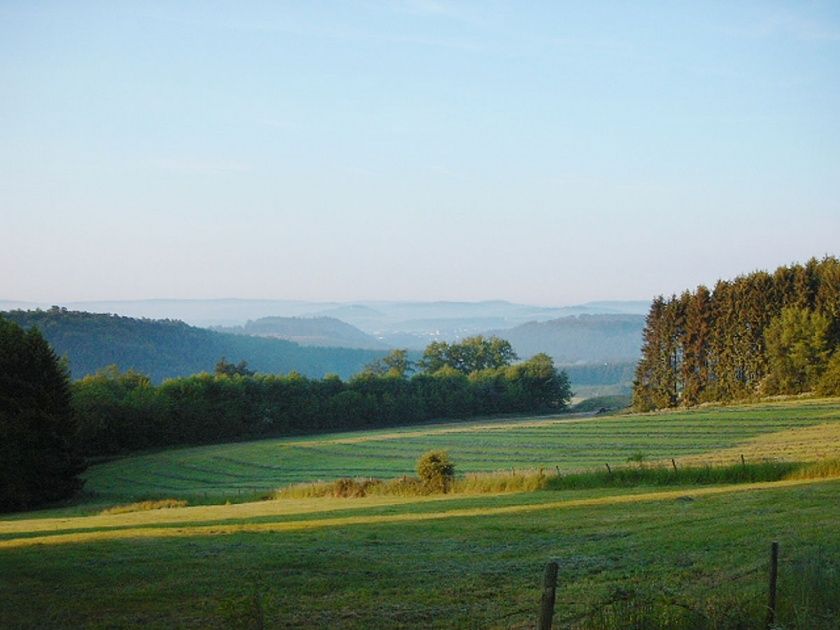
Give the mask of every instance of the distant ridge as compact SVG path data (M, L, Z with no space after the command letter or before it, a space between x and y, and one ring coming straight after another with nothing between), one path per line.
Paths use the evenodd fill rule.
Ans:
M105 314L98 314L54 308L49 310L9 311L0 314L26 328L37 326L59 355L68 357L73 378L79 378L114 363L124 370L132 368L149 375L158 383L167 378L213 371L216 363L223 356L234 363L244 359L252 370L267 373L286 373L294 371L317 379L332 372L346 378L360 371L368 363L384 355L382 351L345 348L304 347L286 340L223 333L191 326L180 321L141 319Z
M408 332L424 334L429 330L418 330L417 321L425 326L430 322L444 334L460 334L467 331L475 333L487 328L488 321L495 320L493 328L510 328L531 321L544 321L575 314L645 314L650 302L605 301L560 307L521 304L500 300L469 302L447 301L364 301L346 302L226 298L222 299L163 299L112 300L65 302L56 301L40 303L21 301L0 301L0 311L19 309L49 308L54 304L71 310L98 313L111 313L131 317L155 319L177 319L195 326L243 326L247 321L268 317L334 317L373 335Z
M487 334L496 334L510 341L516 352L524 359L540 352L546 352L559 364L636 361L641 356L642 335L646 316L625 314L583 314L564 317L543 322L531 322L505 330L491 331Z
M231 327L218 327L213 329L221 332L285 339L305 346L335 347L382 350L388 349L388 345L353 326L333 317L268 317L250 321L243 326Z

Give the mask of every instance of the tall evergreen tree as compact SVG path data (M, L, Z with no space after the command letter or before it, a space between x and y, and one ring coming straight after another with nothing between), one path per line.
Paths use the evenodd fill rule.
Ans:
M646 323L642 356L637 368L634 386L634 407L640 410L695 404L706 401L739 399L763 392L793 393L814 387L817 377L825 368L829 355L840 347L840 260L831 257L777 269L772 274L760 271L715 284L713 292L701 286L692 294L685 292L666 301L660 297L653 301Z
M21 509L70 496L82 486L78 476L85 468L76 451L76 426L71 406L69 377L66 369L38 331L34 329L27 331L0 317L0 510Z

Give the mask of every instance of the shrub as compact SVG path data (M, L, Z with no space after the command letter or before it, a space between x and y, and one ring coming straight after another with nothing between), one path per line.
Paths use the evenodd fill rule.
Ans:
M441 450L432 450L421 456L417 463L417 472L420 479L427 491L432 492L440 492L444 493L448 492L454 477L454 472L455 468L454 464L450 459L447 451Z

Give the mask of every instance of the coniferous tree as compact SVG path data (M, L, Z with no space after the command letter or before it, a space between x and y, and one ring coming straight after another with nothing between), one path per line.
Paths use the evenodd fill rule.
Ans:
M26 508L45 502L68 497L82 487L78 476L85 468L76 451L76 427L71 406L69 377L66 369L36 328L28 331L0 317L0 443L0 511Z
M705 287L664 300L661 296L653 301L646 323L642 356L637 366L634 388L634 407L640 410L696 404L705 401L732 400L764 393L794 393L814 387L830 356L840 345L840 261L831 257L777 269L771 274L759 271L727 281L719 280L710 293Z

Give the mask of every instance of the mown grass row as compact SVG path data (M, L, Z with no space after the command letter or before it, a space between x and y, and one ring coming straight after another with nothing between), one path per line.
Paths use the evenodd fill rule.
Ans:
M606 464L619 465L638 450L653 459L676 458L680 464L724 463L736 461L743 452L750 461L772 456L797 461L839 456L840 405L837 400L764 405L621 417L604 417L569 420L543 418L439 425L201 447L130 457L93 467L88 473L87 489L101 501L130 501L171 496L190 496L205 501L238 500L242 494L254 495L285 484L350 477L395 477L412 474L415 459L427 449L447 448L463 473L489 473L505 468L561 469L562 473ZM785 442L773 442L773 436L785 433ZM789 431L803 431L807 439L800 439Z

